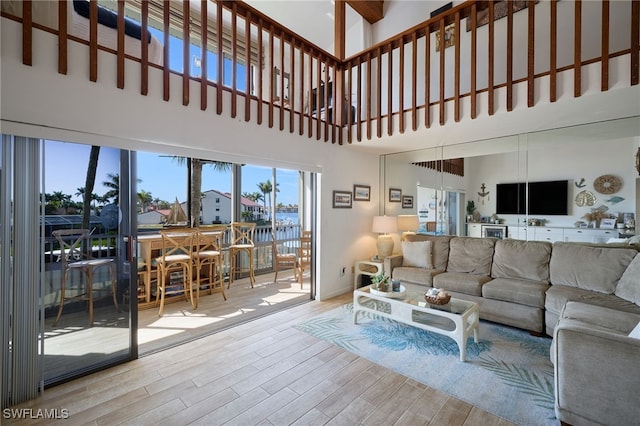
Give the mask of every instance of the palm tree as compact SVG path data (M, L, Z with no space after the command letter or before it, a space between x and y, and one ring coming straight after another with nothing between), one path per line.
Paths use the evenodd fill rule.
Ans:
M119 193L120 187L119 178L119 174L108 173L107 176L109 179L108 181L104 181L103 184L105 187L110 188L103 196L105 199L109 200L113 199L113 203L117 205L119 202Z
M260 190L263 195L263 205L266 212L267 210L266 202L267 198L267 195L273 192L273 186L269 178L266 182L262 182L257 184ZM271 200L269 197L269 212L271 209ZM277 183L276 186L275 191L279 193L278 185Z
M147 207L152 203L153 199L153 197L151 193L144 190L141 190L137 195L141 211L143 213L147 211Z
M268 178L266 182L261 182L256 184L262 193L263 197L262 198L262 205L264 206L263 215L263 219L265 219L264 215L266 214L267 210L267 194L270 194L273 189L273 185L271 185L271 180L269 179ZM271 201L269 201L269 206L271 206Z
M95 182L96 173L97 169L100 150L100 146L92 146L90 152L85 183L83 190L83 210L82 229L89 229L90 224L91 204Z
M211 165L215 171L223 172L231 170L231 163L209 160L191 158L191 187L189 188L190 198L190 211L189 213L193 222L193 226L196 227L200 225L200 217L202 188L202 169L203 165ZM174 159L180 164L186 163L187 159L186 157L175 156Z

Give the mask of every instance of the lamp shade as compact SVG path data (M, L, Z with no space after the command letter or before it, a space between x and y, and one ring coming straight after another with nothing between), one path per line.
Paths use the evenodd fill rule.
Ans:
M403 231L415 231L419 229L419 220L417 215L397 215L397 226L398 230Z
M384 234L398 232L398 226L396 217L390 216L374 216L373 221L372 232Z

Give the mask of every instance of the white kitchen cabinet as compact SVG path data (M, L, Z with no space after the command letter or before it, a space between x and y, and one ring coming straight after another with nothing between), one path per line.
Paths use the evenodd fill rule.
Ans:
M547 241L552 243L558 241L564 241L564 237L563 228L543 227L531 227L528 229L533 230L533 236L529 239L537 241Z
M468 223L467 226L467 236L471 237L475 237L479 238L482 237L482 224L480 223Z

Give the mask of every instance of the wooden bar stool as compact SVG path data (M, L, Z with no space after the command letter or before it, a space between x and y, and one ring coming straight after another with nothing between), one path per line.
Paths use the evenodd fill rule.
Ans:
M227 300L225 293L222 275L223 259L221 246L225 231L214 228L210 229L204 228L198 228L196 237L197 241L194 256L196 268L196 285L199 291L202 287L210 289L210 294L221 293L225 301ZM208 273L206 277L206 282L203 283L202 270L208 266ZM196 299L196 308L198 303Z
M183 229L181 230L161 230L162 242L162 250L161 255L155 259L158 269L159 280L156 295L156 304L160 303L158 315L162 317L164 305L166 295L178 294L183 293L186 300L190 300L193 307L197 308L197 300L199 296L199 290L197 286L195 300L193 293L194 287L192 278L193 252L194 246L195 230L189 229ZM169 285L167 285L167 279L168 275L175 272L182 272L180 289L169 280ZM187 291L189 296L187 299Z
M231 225L232 241L229 247L230 267L228 289L235 278L235 274L243 272L248 272L251 286L253 289L255 280L254 271L254 236L256 223L242 222L233 222ZM242 266L240 256L243 252L248 254L248 266Z
M58 313L53 325L57 324L62 314L65 301L72 300L84 300L88 301L89 319L89 326L93 326L94 312L94 292L93 283L96 271L100 268L107 268L111 283L111 290L113 301L117 311L119 310L116 295L116 279L114 258L93 258L91 252L90 230L86 229L68 229L53 231L52 235L56 238L60 246L60 261L62 268L60 295L60 303ZM69 297L64 293L75 289L67 288L70 273L75 270L83 274L87 279L84 287L81 282L75 290L81 292Z

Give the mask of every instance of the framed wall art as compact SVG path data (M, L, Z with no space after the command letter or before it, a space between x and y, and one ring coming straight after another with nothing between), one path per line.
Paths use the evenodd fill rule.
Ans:
M371 187L367 185L364 185L354 184L353 189L353 197L354 201L370 201L370 193Z
M333 190L333 208L352 208L352 192L347 191Z
M402 190L397 188L389 188L389 202L401 202L402 194Z
M413 199L415 198L412 196L402 196L402 208L413 208L414 204Z

